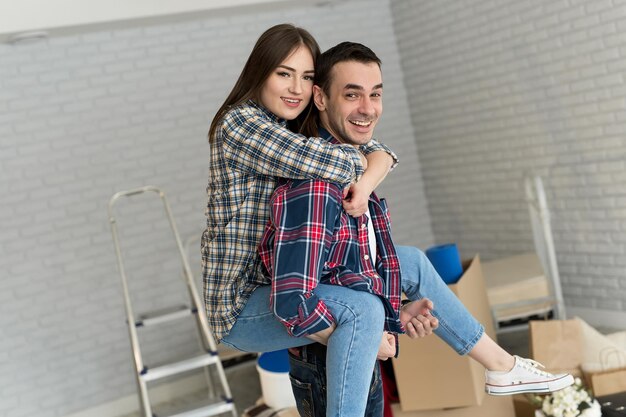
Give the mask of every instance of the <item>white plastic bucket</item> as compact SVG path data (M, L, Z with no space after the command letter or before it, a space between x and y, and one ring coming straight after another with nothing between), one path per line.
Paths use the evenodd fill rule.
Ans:
M290 407L295 407L296 403L293 394L289 377L289 363L287 350L281 350L277 351L262 353L259 357L257 363L257 369L259 373L263 399L265 404L275 410Z

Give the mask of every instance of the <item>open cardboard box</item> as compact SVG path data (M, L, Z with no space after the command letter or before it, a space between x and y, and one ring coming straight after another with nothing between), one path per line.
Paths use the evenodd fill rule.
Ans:
M481 406L486 396L484 389L485 380L483 366L467 356L461 356L436 336L432 336L413 340L405 335L400 335L399 357L393 360L393 364L402 411L431 410L448 408ZM471 260L464 262L464 273L458 282L448 286L478 321L484 325L486 331L494 340L496 339L479 256L477 255ZM512 401L509 396L508 403L512 405Z

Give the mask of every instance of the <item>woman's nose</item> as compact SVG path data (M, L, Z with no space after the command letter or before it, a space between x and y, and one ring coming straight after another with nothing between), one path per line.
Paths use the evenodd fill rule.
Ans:
M298 77L294 77L294 78L290 86L290 92L296 94L301 94L302 92L302 82Z

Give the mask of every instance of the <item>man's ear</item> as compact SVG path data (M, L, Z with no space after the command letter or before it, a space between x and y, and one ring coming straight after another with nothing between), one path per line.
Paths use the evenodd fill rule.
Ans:
M326 98L323 91L319 86L315 85L313 87L313 95L314 103L318 110L321 111L325 111L325 104Z

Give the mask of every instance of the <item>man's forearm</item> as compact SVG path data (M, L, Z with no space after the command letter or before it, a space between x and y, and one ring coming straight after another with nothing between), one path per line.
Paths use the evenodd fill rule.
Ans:
M334 331L336 327L334 323L328 328L320 331L309 335L307 336L306 337L316 342L326 345L328 344L328 340L330 336Z

